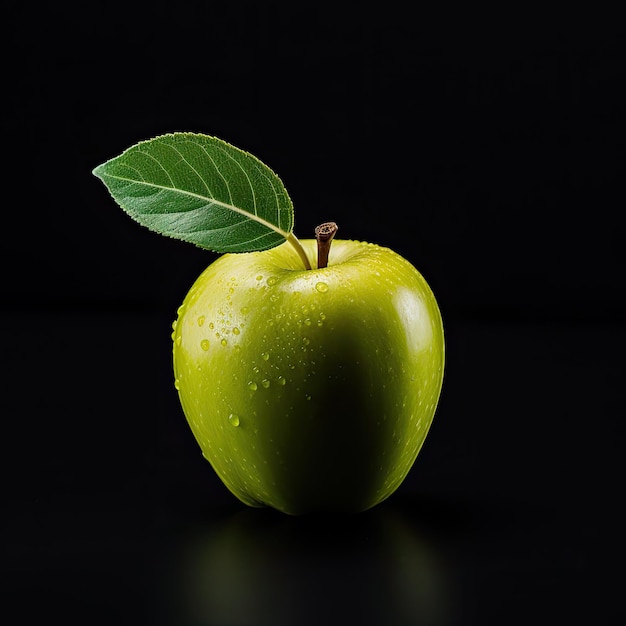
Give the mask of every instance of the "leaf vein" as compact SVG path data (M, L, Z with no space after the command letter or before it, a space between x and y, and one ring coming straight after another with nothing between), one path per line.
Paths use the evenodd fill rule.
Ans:
M245 177L252 194L254 213L255 216L258 216L257 202L256 195L254 188L250 180L249 176L247 172L237 159L236 159L224 149L221 147L217 148L229 159L233 161L242 172Z
M194 173L200 180L204 185L207 191L207 194L214 199L214 195L211 190L207 182L200 174L197 170L186 158L180 150L173 145L169 144L171 148L180 155L181 159ZM192 143L191 141L186 143Z
M170 174L160 161L150 153L142 150L138 150L138 152L146 156L154 161L163 171L166 174L173 188L175 184ZM145 180L140 181L145 184Z

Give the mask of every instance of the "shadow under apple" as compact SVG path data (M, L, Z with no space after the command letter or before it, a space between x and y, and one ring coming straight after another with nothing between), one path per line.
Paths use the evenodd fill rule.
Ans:
M263 625L344 623L373 624L427 624L434 626L456 623L458 606L454 581L441 540L423 522L417 523L410 507L384 503L369 511L352 515L291 517L268 509L242 509L222 520L205 523L188 530L174 548L166 576L168 620L174 619L179 626L199 626L235 624Z

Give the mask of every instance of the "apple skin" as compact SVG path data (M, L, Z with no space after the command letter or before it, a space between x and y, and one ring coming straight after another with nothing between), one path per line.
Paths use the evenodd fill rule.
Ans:
M442 317L432 290L416 268L391 249L358 241L334 239L327 268L304 270L294 249L287 243L263 252L223 254L198 277L179 308L172 335L174 376L183 411L203 454L227 488L248 507L272 507L289 515L328 511L354 513L366 510L388 498L405 479L423 444L433 420L443 384L445 343ZM316 240L301 240L310 259L316 259Z

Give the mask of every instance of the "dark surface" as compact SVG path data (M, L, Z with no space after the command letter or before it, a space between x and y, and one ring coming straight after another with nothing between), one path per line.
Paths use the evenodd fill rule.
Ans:
M624 22L605 13L601 23L589 8L579 24L542 15L429 15L359 8L358 14L232 5L173 6L156 2L134 16L127 3L85 8L11 3L5 8L3 149L2 288L2 499L0 568L3 622L197 626L324 624L426 625L611 624L625 620L623 527L626 304L623 213L626 162ZM423 273L437 296L446 323L448 359L442 399L429 437L406 481L386 503L360 516L295 518L243 507L227 492L200 454L179 406L172 379L170 332L176 309L195 278L217 255L145 231L121 212L91 170L139 140L178 130L212 133L256 155L279 174L295 203L296 235L308 239L317 223L337 220L340 236L381 243L403 255Z

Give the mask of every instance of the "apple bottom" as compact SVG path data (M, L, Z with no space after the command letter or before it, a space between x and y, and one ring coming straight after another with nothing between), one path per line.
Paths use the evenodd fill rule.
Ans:
M383 501L397 489L410 470L430 428L440 394L443 372L443 328L435 299L420 273L392 251L374 246L367 249L369 264L374 251L382 251L385 271L370 272L363 281L354 268L370 267L353 256L321 270L297 271L279 263L262 262L270 252L223 256L203 272L186 297L174 329L174 371L182 409L203 454L228 489L247 506L267 506L295 515L319 511L361 512ZM356 242L335 242L341 260L342 245Z

